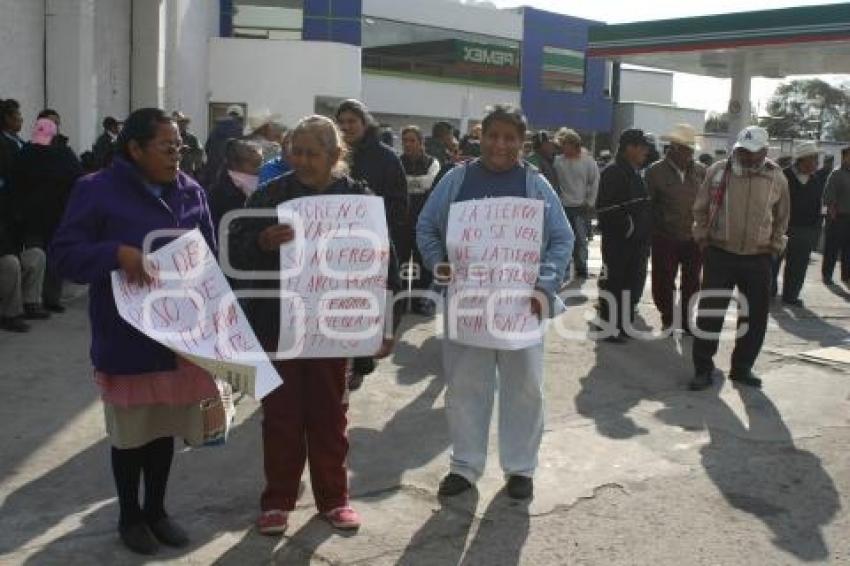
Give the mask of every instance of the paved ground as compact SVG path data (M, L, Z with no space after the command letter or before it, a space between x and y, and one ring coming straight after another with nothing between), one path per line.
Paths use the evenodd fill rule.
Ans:
M192 564L418 564L427 565L600 564L741 564L850 563L850 517L843 501L850 488L850 383L846 367L809 363L797 357L800 352L850 342L850 291L824 288L815 278L819 270L813 265L805 293L807 309L774 308L764 353L757 368L767 382L764 391L739 391L723 382L707 393L687 393L690 339L675 338L621 346L560 339L552 334L547 341L547 422L534 501L527 505L509 502L502 493L495 449L478 493L444 502L436 498L436 485L446 470L448 439L442 406L444 387L432 322L410 318L398 350L352 399L350 477L356 505L366 521L357 536L342 536L315 517L308 487L284 539L263 538L251 530L262 484L259 418L254 402L240 405L240 424L225 448L185 451L177 455L169 497L171 513L190 530L195 544L186 553L162 552L159 561ZM0 564L113 565L143 563L122 550L115 533L116 507L101 414L87 359L88 333L84 299L74 302L69 312L25 335L0 335ZM590 301L576 299L564 322L582 330ZM647 294L640 310L649 327L658 323ZM717 359L720 367L728 370L728 345Z

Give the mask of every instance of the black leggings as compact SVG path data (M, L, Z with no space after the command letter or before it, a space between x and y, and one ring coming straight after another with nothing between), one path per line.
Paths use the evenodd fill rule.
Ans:
M113 447L111 454L113 473L115 479L120 509L119 525L123 527L147 520L152 522L165 517L164 498L174 452L173 437L162 437L138 448L128 449L120 449ZM139 504L139 488L142 472L144 472L145 499L143 509Z

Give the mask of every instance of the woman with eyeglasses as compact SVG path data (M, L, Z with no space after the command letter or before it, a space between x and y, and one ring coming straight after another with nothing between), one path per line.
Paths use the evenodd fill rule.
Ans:
M209 209L203 188L179 169L181 139L177 124L160 109L148 108L135 111L127 119L117 141L117 153L110 166L77 182L50 249L57 271L66 278L89 284L89 308L92 333L91 357L104 405L106 428L112 445L111 458L120 511L119 534L124 544L134 552L148 555L156 553L160 544L179 548L188 544L187 534L165 513L164 499L173 457L175 435L195 446L203 441L199 403L218 394L208 373L179 359L170 350L139 332L120 318L113 296L110 275L113 270L122 269L132 284L150 283L150 275L144 268L142 247L146 236L156 230L188 231L199 227L211 249L216 250ZM139 505L139 485L144 478L144 505ZM168 243L169 238L156 239L157 248Z

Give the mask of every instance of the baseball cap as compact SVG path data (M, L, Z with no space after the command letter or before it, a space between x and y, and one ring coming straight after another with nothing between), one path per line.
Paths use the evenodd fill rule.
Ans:
M642 145L651 146L652 144L645 135L644 131L640 129L627 129L621 133L619 140L619 145L621 148L629 145Z
M244 113L243 108L239 105L236 104L228 106L227 111L227 115L234 115L240 118L244 118Z
M734 149L742 148L751 152L759 152L769 147L769 135L766 129L758 126L750 126L745 128L738 134Z

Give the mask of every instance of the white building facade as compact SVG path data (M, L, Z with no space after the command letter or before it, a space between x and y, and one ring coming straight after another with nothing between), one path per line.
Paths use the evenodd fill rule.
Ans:
M612 113L610 76L603 61L584 60L590 21L529 9L500 10L466 5L448 0L101 0L0 0L0 73L3 77L0 98L15 98L22 104L26 138L39 109L51 107L62 116L62 130L78 153L90 148L106 115L122 119L133 109L149 106L181 111L191 117L195 134L204 139L212 121L230 104L244 104L249 114L279 113L288 126L309 113L330 113L343 98L361 98L383 124L396 129L412 123L427 129L437 120L447 120L462 130L471 121L481 120L487 107L500 102L523 106L533 126L551 128L567 125L584 132L610 132Z

